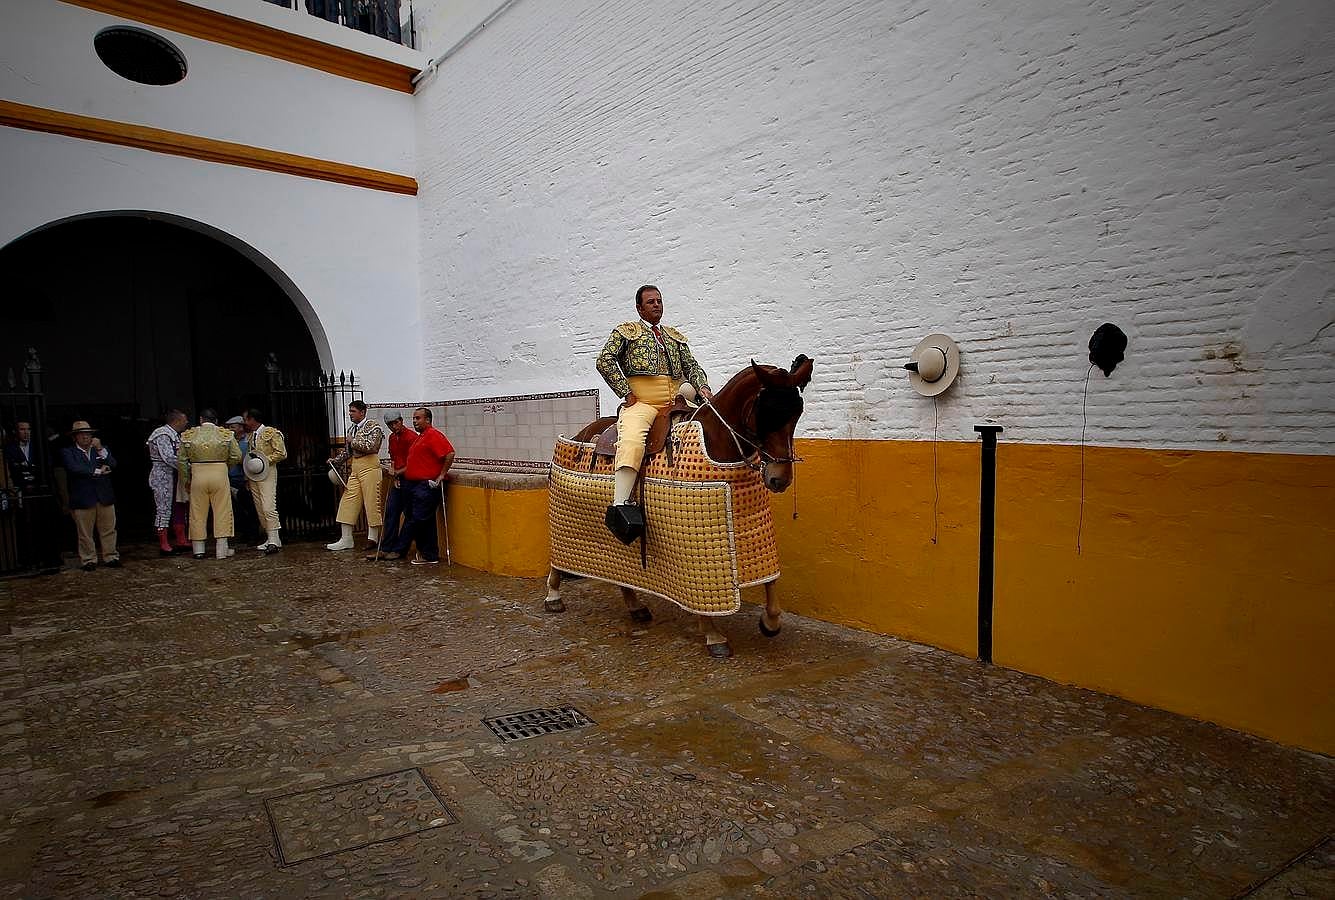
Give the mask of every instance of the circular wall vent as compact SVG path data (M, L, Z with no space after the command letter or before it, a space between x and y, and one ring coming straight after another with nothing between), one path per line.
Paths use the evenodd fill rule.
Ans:
M187 67L185 58L178 48L166 40L146 30L125 26L114 26L100 31L94 38L95 51L103 63L115 73L137 83L153 85L167 85L177 83L186 77Z

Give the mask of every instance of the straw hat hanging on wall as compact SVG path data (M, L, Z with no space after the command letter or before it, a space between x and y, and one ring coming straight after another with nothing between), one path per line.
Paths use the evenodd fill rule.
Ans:
M909 381L914 390L924 396L935 396L942 393L950 387L959 372L960 358L958 347L951 338L943 334L931 334L922 340L912 351L909 363L903 367L909 371Z

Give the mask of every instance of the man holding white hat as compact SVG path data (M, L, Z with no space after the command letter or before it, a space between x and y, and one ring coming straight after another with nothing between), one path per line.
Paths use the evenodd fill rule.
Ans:
M380 496L381 471L379 465L379 451L384 438L384 431L378 422L367 419L365 402L356 399L349 404L349 417L352 423L347 433L344 448L338 455L327 460L334 470L350 459L351 469L336 517L341 529L341 538L325 547L331 551L354 549L353 529L360 514L365 511L368 527L368 541L377 543L382 522Z
M263 424L260 410L251 408L244 415L243 420L249 435L249 448L243 464L261 526L267 534L255 548L267 554L276 553L281 547L279 532L281 525L277 507L277 465L287 458L284 435L277 428Z

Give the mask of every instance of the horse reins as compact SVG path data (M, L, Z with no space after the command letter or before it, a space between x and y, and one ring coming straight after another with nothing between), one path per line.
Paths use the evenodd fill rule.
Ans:
M791 464L802 460L795 455L792 436L789 437L789 455L785 457L774 457L764 449L760 438L742 429L735 429L707 397L700 395L701 405L689 418L694 421L700 409L709 408L723 425L733 439L744 463L751 469L759 471L771 463L784 463ZM753 448L749 453L743 445L743 440ZM750 416L754 410L754 400L750 405Z

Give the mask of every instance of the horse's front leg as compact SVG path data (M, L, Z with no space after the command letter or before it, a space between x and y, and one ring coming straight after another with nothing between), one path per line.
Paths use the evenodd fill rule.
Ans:
M698 617L700 629L705 639L707 651L712 658L727 658L732 656L732 651L727 638L716 627L712 617L700 615Z
M548 590L544 603L544 612L560 613L565 611L565 607L560 595L560 587L562 579L562 573L552 567L546 582Z
M765 583L766 603L759 622L759 631L768 638L776 637L781 631L780 619L782 611L779 601L777 580Z
M633 621L637 623L646 624L652 621L653 617L651 611L638 597L635 591L626 587L620 587L623 599Z

